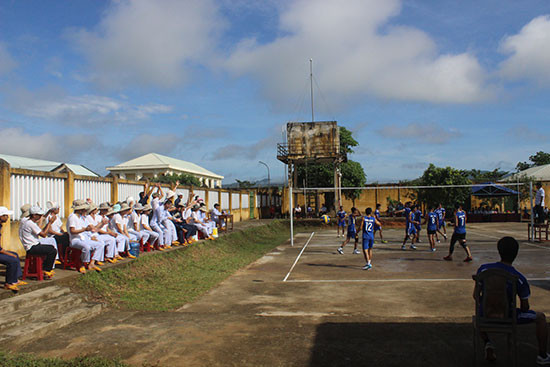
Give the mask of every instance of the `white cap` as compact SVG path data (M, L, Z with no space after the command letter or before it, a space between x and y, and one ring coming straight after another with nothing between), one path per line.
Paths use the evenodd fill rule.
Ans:
M131 196L129 196L128 198L127 196L126 202L127 204L131 206L131 205L135 203L135 199Z
M59 208L59 204L56 202L52 201L48 201L46 204L47 209L49 210L53 209L57 209Z
M13 215L13 211L9 210L5 207L4 206L0 206L0 216L6 215L11 216L9 215Z
M43 215L45 214L43 209L41 207L37 206L32 206L29 210L29 214L32 215L34 214Z

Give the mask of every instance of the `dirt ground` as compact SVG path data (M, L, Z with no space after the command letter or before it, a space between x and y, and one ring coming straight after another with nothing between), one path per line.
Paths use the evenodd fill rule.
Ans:
M473 263L463 263L464 251L457 247L453 263L441 260L447 251L448 241L440 243L435 253L429 252L425 232L417 250L401 251L402 230L388 229L383 233L390 243L375 245L373 269L368 271L360 270L364 263L362 255L352 255L353 246L347 245L344 256L335 251L342 238L336 238L335 230L296 235L294 248L285 243L230 278L195 302L173 312L128 312L109 310L93 320L66 328L45 338L22 346L10 345L6 348L49 356L70 357L85 354L109 356L119 356L129 363L140 366L143 362L164 366L472 366L473 359L471 316L474 308L472 275L481 264L498 260L496 242L501 236L514 235L522 244L516 265L531 281L531 308L550 314L550 270L548 266L550 245L526 243L526 225L517 223L469 224L467 238L474 256ZM537 351L533 325L519 328L519 356L521 366L534 366ZM504 366L507 355L503 338L496 337L498 362L492 366Z

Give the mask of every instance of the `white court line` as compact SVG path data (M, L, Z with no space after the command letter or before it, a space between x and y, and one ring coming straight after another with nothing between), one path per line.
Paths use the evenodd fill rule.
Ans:
M305 244L301 251L297 257L294 263L291 267L289 271L283 280L283 282L286 282L292 271L296 265L299 260L299 259L315 233L316 232L312 232L308 240Z
M527 242L521 242L522 244L538 248L548 250L550 250L550 248L548 247L542 246ZM483 234L469 230L469 232L474 234L477 235L487 237L487 238L500 239L500 237L499 237L488 235Z
M416 279L354 279L336 280L332 279L328 280L302 279L289 280L286 282L303 283L381 283L404 282L441 282L464 281L474 281L470 278L447 278L435 279L431 278L421 279ZM544 278L529 278L529 281L546 281L550 280L549 276Z

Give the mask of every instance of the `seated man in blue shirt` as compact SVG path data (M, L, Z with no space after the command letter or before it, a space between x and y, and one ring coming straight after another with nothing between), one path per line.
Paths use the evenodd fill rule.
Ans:
M550 356L547 352L548 333L545 314L541 312L536 312L530 309L529 301L530 289L527 279L511 265L518 254L519 246L518 242L512 237L503 237L498 242L497 247L501 258L500 262L484 264L478 269L477 274L489 269L502 269L518 277L517 288L517 293L520 300L520 307L517 311L517 320L518 324L522 324L536 322L536 334L539 345L539 354L537 357L537 365L550 366ZM481 333L481 337L485 342L485 356L487 360L492 361L496 359L494 347L490 341L487 333Z

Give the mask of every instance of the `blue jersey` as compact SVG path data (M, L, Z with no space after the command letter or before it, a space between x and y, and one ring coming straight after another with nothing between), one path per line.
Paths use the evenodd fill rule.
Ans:
M458 234L465 234L466 232L466 216L465 212L461 211L457 211L456 213L457 221L454 232Z
M530 295L530 288L527 280L523 274L522 274L513 267L499 262L495 262L497 263L493 263L483 264L477 271L477 275L484 271L490 269L501 269L506 271L514 275L518 276L517 287L517 292L518 296L522 299L528 299ZM508 284L507 287L509 290L509 294L511 294L511 284Z
M375 217L371 216L366 216L364 217L363 218L363 238L374 238L374 233Z
M356 231L355 217L353 215L349 215L347 218L347 231L355 233Z
M404 208L404 215L406 219L406 223L408 224L410 220L411 209L409 207L405 207L407 208Z
M435 210L438 215L438 217L440 224L444 222L445 218L445 209L443 208L439 208Z
M429 212L428 215L428 225L427 229L430 231L434 231L437 230L438 216L436 212Z
M344 211L338 211L337 213L337 217L341 220L343 220L346 216L347 213Z
M375 218L378 220L380 220L380 212L377 208L374 213Z
M419 223L420 224L422 216L422 214L421 210L416 210L413 215L413 220Z

